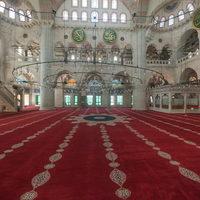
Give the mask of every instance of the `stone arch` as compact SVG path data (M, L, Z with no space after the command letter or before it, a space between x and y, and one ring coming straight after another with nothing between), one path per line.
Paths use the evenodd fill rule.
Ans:
M199 48L199 39L197 30L193 29L190 29L186 31L181 37L178 44L177 57L179 59L184 57L190 54L191 53L192 53L196 52Z
M162 60L170 60L170 59L172 55L172 48L170 44L165 44L162 49L159 55L161 61Z
M159 56L158 51L155 44L152 44L148 45L146 52L146 56L148 60L155 60L159 59Z
M180 79L180 83L194 83L198 81L198 75L196 71L194 69L190 68L186 68L182 73Z

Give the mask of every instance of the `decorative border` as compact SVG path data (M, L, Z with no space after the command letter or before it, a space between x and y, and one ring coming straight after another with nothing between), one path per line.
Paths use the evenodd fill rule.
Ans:
M62 154L69 145L70 142L73 138L75 133L76 133L79 126L78 124L76 125L75 125L69 133L68 135L68 132L63 141L63 142L58 145L58 148L55 153L50 156L49 159L50 163L45 164L44 167L45 170L38 174L33 177L31 182L32 188L32 190L23 194L20 196L20 200L32 200L37 198L38 197L38 193L36 190L37 188L42 186L48 182L51 178L51 175L50 170L56 167L56 162L57 162L63 158Z
M157 151L157 155L164 159L169 160L169 163L172 165L177 167L179 171L180 174L186 178L192 180L192 181L200 183L200 176L194 172L188 169L183 166L182 166L180 162L173 159L172 160L172 156L168 153L161 150L158 146L136 130L131 127L132 126L126 125L125 126L126 128L134 134L143 142L148 146L152 148L153 150Z
M9 133L12 133L17 130L20 129L24 128L31 125L42 121L50 118L61 114L65 112L67 112L65 111L67 110L63 111L59 113L54 114L45 118L41 118L43 119L41 120L42 119L34 121L30 123L25 124L21 126L19 126L13 129L5 131L1 133L0 132L0 136L3 136Z
M27 137L19 142L13 145L8 149L3 152L0 153L0 160L3 160L7 155L11 153L16 149L18 149L22 147L27 143L28 143L32 140L33 140L42 134L46 133L46 131L57 125L57 124L61 122L71 115L75 112L77 111L77 109L75 110L66 116L61 118L61 119L56 121L50 125L44 128L43 129L38 131L32 135Z
M128 199L130 196L131 198L131 191L128 189L124 187L124 185L126 181L126 174L122 171L117 168L121 165L117 162L118 155L112 151L114 151L114 149L112 147L113 145L108 134L107 130L106 130L104 125L101 125L100 127L100 131L102 135L103 145L106 151L106 156L105 154L106 159L110 162L109 165L109 167L113 168L109 176L112 181L112 182L116 183L119 187L120 188L115 191L115 194L118 198L123 199Z
M200 149L200 145L199 145L196 143L190 140L188 140L184 138L174 134L169 131L159 128L156 126L142 120L129 115L129 114L119 111L125 115L129 116L133 119L137 120L142 123L151 127L154 128L160 132L161 132L171 137L180 141L182 141L187 144L197 148L198 150ZM195 131L190 130L192 129L188 129L178 126L179 125L174 125L166 122L160 121L162 120L158 120L154 118L153 117L153 120L163 123L167 123L167 124L175 127L179 127L178 128L183 130L192 132L198 135L200 135L200 133ZM142 116L148 119L152 119L151 117L148 117L137 113L137 115Z

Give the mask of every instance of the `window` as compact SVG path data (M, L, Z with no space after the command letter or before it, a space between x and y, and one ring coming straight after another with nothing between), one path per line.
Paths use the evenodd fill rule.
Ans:
M11 19L15 19L15 12L14 8L9 8L9 16Z
M118 62L118 56L115 55L113 58L113 62L116 63Z
M117 22L117 14L116 13L112 13L111 17L111 21L115 23Z
M93 95L87 95L87 105L91 106L92 104L93 106Z
M126 14L122 13L120 16L120 19L121 23L126 23L127 19Z
M63 13L63 20L66 21L69 19L69 15L68 11L64 10Z
M87 0L82 0L82 7L87 7L87 2L88 4Z
M25 21L25 17L24 12L25 11L19 10L19 20L23 22Z
M117 9L117 0L112 0L112 7L111 5L112 9Z
M174 15L170 15L169 18L169 26L172 26L174 23Z
M165 17L162 17L160 23L160 28L163 28L165 25Z
M96 105L97 106L101 106L101 96L96 96L96 103L95 101Z
M18 47L17 50L17 54L21 56L24 56L24 52L22 48L23 47Z
M108 13L103 13L103 22L108 22Z
M123 96L122 95L118 95L117 98L117 105L123 105Z
M78 104L78 96L76 94L74 97L74 105L77 106Z
M192 14L194 10L194 8L193 4L189 3L187 6L187 11L190 13L188 14Z
M70 95L66 95L65 98L65 104L66 106L70 106L71 104L71 96Z
M91 22L95 22L93 23L98 22L98 12L94 11L91 13Z
M73 21L77 21L78 19L78 13L75 11L73 11L72 14L72 19Z
M110 105L113 106L115 105L115 97L116 96L112 95L110 97Z
M0 1L0 12L4 13L5 9L5 3L2 1Z
M77 7L78 5L78 0L72 0L72 6Z
M75 60L75 55L73 53L70 58L72 59L70 60Z
M82 12L82 16L81 17L82 21L87 21L87 12Z
M108 0L103 0L103 8L106 9L108 8Z
M184 11L182 10L178 12L178 17L179 21L181 21L185 18L184 13Z
M98 0L91 0L91 7L94 8L98 8Z
M36 105L40 105L40 95L36 95L35 98L35 103Z
M157 15L154 19L153 24L156 25L157 25L159 17Z
M31 11L29 10L27 10L27 13L28 21L31 21L32 19Z

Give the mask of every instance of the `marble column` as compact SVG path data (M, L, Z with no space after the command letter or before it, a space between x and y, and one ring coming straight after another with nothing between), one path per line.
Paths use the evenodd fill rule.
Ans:
M43 63L42 65L41 63L40 74L40 85L41 83L40 90L40 97L41 101L40 106L40 110L44 110L53 109L54 107L54 88L49 87L49 86L44 80L46 77L52 74L51 64L49 63ZM41 30L41 39L40 43L41 51L41 62L45 62L50 61L53 59L53 38L54 36L52 27L49 25L42 25Z
M143 70L139 70L139 69L137 70L137 74L136 76L141 79L141 83L140 81L136 81L134 86L133 93L134 102L133 107L134 110L146 110L147 106L146 98L146 94L145 75L145 71ZM138 28L137 34L135 39L137 40L137 47L136 51L137 63L138 68L139 68L142 67L146 67L146 36L145 38L146 33L146 29L144 28Z

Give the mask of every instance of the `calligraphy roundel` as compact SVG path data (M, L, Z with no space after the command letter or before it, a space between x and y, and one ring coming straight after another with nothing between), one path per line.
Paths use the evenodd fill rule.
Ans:
M116 42L117 37L117 33L112 29L111 28L107 29L104 31L103 38L105 42L109 44L114 44L112 43Z
M81 28L74 28L72 32L72 37L75 42L80 43L84 41L86 37L86 35L83 29Z
M194 14L193 20L193 24L195 28L200 29L200 8L196 10Z

